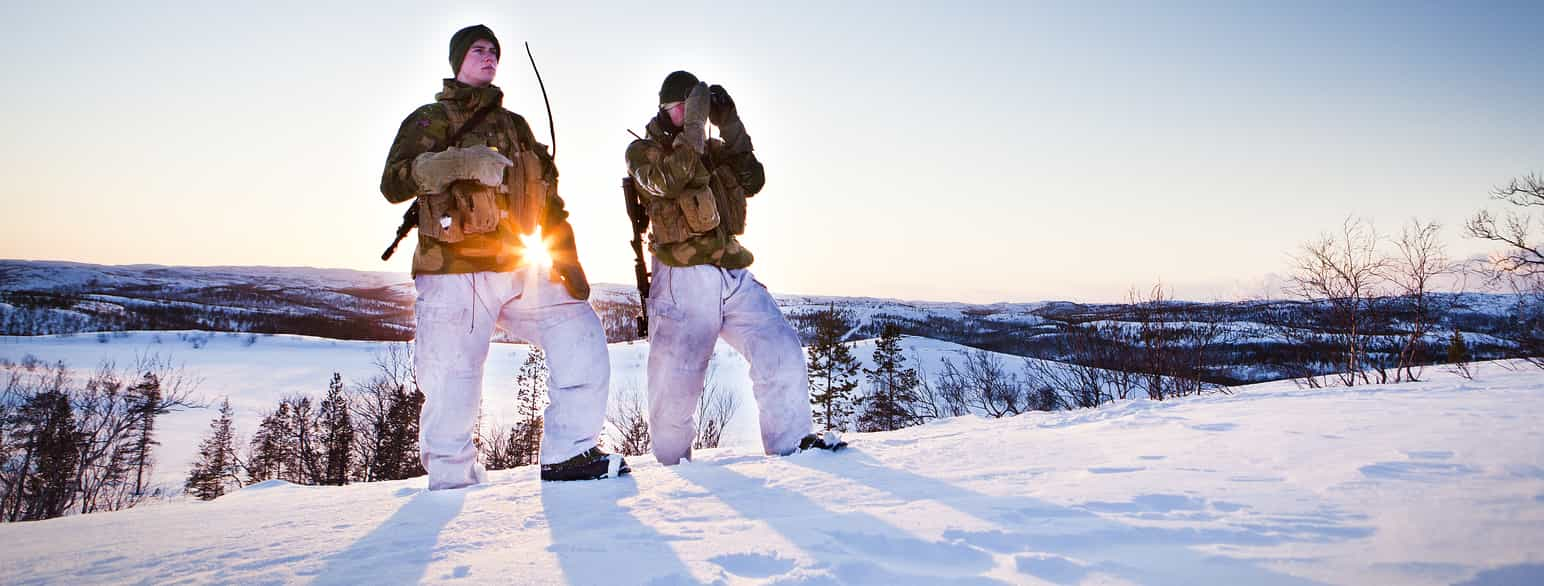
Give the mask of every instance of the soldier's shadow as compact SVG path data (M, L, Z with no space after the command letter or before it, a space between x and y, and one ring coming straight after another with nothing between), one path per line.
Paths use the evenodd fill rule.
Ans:
M576 585L641 583L660 584L693 584L697 582L669 544L673 539L642 523L619 502L639 494L636 482L631 475L615 479L568 482L541 482L541 500L551 540L549 551L557 557L567 583Z
M466 489L435 492L418 491L390 517L368 534L356 541L344 550L329 556L328 563L318 574L315 584L410 583L420 582L433 560L440 533L462 510L466 496Z
M878 517L862 511L835 512L821 505L813 495L774 486L763 479L744 476L716 460L672 468L682 479L702 487L745 519L766 524L815 560L813 568L829 572L829 578L841 583L884 584L1003 583L999 580L981 576L995 567L992 556L977 548L948 542L920 539ZM781 563L782 557L765 558L764 544L746 543L747 551L723 557L755 556Z
M1112 575L1138 583L1184 585L1206 583L1259 584L1314 584L1311 580L1276 572L1248 560L1204 553L1194 547L1213 544L1272 545L1293 542L1332 542L1371 536L1372 527L1344 525L1344 518L1326 518L1313 523L1249 526L1242 528L1174 528L1126 524L1082 508L1068 507L1029 497L985 495L936 479L889 466L851 447L835 457L790 456L787 462L883 491L905 501L933 501L1001 528L987 531L948 530L942 535L951 542L1015 556L1018 572L1056 583L1075 583L1094 572ZM1131 509L1162 500L1138 498ZM1120 510L1120 503L1090 503L1104 506L1106 510Z

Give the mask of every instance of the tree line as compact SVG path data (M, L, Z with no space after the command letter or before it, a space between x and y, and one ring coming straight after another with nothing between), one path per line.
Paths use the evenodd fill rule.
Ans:
M419 417L424 399L413 375L411 356L406 344L387 345L373 358L374 374L361 382L346 386L340 373L333 373L320 400L303 394L289 394L263 416L249 438L244 439L235 425L233 409L226 398L200 443L197 458L186 475L185 488L191 495L204 500L213 499L239 487L275 479L304 485L340 485L356 482L403 479L423 475L418 446Z
M149 486L154 471L159 416L198 405L190 399L199 382L181 368L155 355L144 355L123 369L108 361L86 376L75 376L63 362L45 363L29 355L18 362L0 358L0 375L5 379L0 394L0 521L28 521L58 517L66 514L116 510L132 507L160 494Z

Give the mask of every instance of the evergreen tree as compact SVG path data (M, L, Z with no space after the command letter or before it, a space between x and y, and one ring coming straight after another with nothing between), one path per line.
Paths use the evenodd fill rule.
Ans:
M25 477L18 506L25 501L25 509L20 512L19 520L39 520L62 516L75 499L80 453L86 439L76 428L76 422L69 395L62 391L54 390L35 394L20 408L20 417L27 423L26 439L28 456L23 464Z
M1459 329L1455 325L1448 350L1448 362L1453 365L1457 373L1467 379L1472 379L1474 375L1474 370L1470 363L1472 357L1465 341Z
M516 391L517 420L512 429L507 448L512 467L538 463L546 393L548 389L548 368L543 350L532 346L516 377Z
M1469 362L1471 358L1470 352L1460 330L1456 326L1453 331L1447 353L1447 362L1454 364L1461 364Z
M295 449L292 442L294 434L290 428L291 419L288 402L282 402L277 409L263 418L249 445L248 483L255 483L273 479L291 479L294 475L293 466Z
M883 327L872 356L875 365L874 369L864 369L865 375L871 386L872 392L865 401L866 407L858 419L858 431L885 431L898 429L915 423L911 408L917 399L916 392L921 383L914 369L904 368L905 356L900 344L901 337L899 328L892 323L886 323Z
M855 408L856 399L853 394L857 386L856 376L859 366L850 349L841 339L847 327L841 316L832 308L815 316L815 336L808 350L807 360L811 390L811 402L815 409L814 416L815 424L824 430L834 430L845 431L847 422Z
M324 464L321 483L331 485L342 485L348 482L350 469L354 431L351 419L348 398L344 392L344 385L340 374L335 372L332 377L327 394L321 405L319 417Z
M233 411L227 398L223 401L217 418L211 422L211 429L199 445L199 458L190 471L185 484L186 489L197 498L204 500L211 500L224 494L228 485L232 483L239 484L238 470L240 466L235 449L235 434L233 426Z
M125 455L126 463L134 472L133 495L138 496L144 493L146 476L153 466L152 449L161 443L154 439L155 420L158 415L168 412L162 407L162 392L160 379L154 372L145 372L140 382L129 388L128 405L135 425L127 437Z
M286 464L290 474L285 479L298 484L317 485L322 483L323 469L323 448L319 439L320 435L318 417L310 397L297 395L286 398L284 402L288 404L289 423L288 428L293 435L289 442L291 449L290 453L291 460Z
M419 418L424 400L423 394L416 389L409 391L403 387L398 387L391 392L390 404L387 410L385 424L380 430L381 438L377 454L371 470L371 477L376 480L395 480L424 475L419 453L418 441L419 427Z

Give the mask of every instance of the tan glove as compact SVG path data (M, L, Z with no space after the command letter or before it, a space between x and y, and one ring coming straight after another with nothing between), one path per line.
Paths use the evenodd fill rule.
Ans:
M677 145L684 144L700 155L705 152L707 137L707 128L711 107L709 86L704 82L699 82L688 95L685 101L685 110L682 125L683 129L676 138Z
M443 193L454 181L471 180L490 187L497 187L503 183L505 169L513 164L511 160L487 146L451 147L441 152L419 154L414 160L412 170L414 180L425 193Z

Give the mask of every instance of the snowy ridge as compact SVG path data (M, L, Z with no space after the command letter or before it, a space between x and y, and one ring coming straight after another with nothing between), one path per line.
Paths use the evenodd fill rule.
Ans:
M633 457L631 478L583 483L539 483L532 468L493 472L487 485L435 494L423 491L423 479L334 487L299 487L276 481L255 485L209 503L188 503L0 526L0 566L8 583L220 582L622 584L1037 584L1122 583L1159 584L1518 584L1544 581L1544 388L1532 367L1483 364L1473 382L1440 372L1424 383L1306 391L1278 383L1242 388L1235 394L1164 402L1132 401L1100 410L1030 414L997 421L967 416L894 432L853 435L850 451L769 458L740 447L699 452L697 462L670 469Z
M143 330L202 330L285 333L344 339L405 341L412 338L414 289L406 274L311 268L106 266L61 262L0 260L0 334L27 335ZM1323 369L1321 364L1295 364L1322 348L1323 335L1314 333L1323 306L1283 300L1204 303L1172 301L1139 309L1127 304L1084 304L1065 302L973 304L872 298L785 294L774 295L783 311L809 341L815 313L836 308L848 321L847 341L877 337L885 324L896 324L903 332L1014 355L1088 362L1068 354L1068 339L1075 326L1112 326L1099 337L1134 331L1143 314L1161 329L1211 331L1205 344L1216 361L1204 369L1212 383L1241 384L1282 378L1302 369ZM1440 357L1454 328L1462 329L1476 359L1511 356L1515 298L1500 294L1434 294L1433 302L1452 309L1423 337L1424 356ZM631 285L595 284L591 298L612 342L636 338L637 293ZM1380 333L1383 347L1396 347L1409 336L1408 307L1393 304L1394 315ZM1267 325L1272 318L1289 325Z

